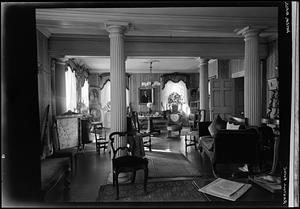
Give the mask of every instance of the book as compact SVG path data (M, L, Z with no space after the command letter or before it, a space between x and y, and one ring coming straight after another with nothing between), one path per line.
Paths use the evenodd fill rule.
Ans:
M242 183L229 180L221 178L217 178L217 179L210 183L200 189L201 192L214 196L228 200L233 201L235 201L240 197L246 192L248 191L251 186L251 184Z
M251 181L256 184L273 193L275 193L280 192L282 187L281 186L281 182L280 177L276 177L268 174L262 174L260 175L259 175L248 177L250 181Z

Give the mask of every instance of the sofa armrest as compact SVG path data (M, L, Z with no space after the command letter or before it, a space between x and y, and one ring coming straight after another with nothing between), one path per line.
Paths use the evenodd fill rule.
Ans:
M208 121L204 122L200 122L198 123L199 131L199 137L204 136L210 136L210 131L209 133L208 127L211 123L211 121Z
M70 166L71 162L69 157L61 157L57 158L51 157L53 158L47 158L41 161L41 189L44 195L56 185L62 177L66 178L64 180L68 180L67 178L69 178Z

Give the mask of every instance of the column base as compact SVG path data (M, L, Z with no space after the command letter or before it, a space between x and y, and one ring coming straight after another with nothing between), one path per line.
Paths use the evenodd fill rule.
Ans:
M120 173L118 177L118 183L121 184L130 183L131 181L131 173ZM110 172L107 180L107 184L112 184L113 182L113 174L114 173Z

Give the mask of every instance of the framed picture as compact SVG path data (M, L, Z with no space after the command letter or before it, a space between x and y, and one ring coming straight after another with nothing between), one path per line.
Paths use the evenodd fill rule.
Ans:
M89 90L89 103L92 104L97 104L101 101L99 101L100 89L97 87L91 87L90 85Z
M147 89L149 88L139 88L139 104L148 104L146 103L150 102L154 104L154 90L153 88Z
M190 101L195 101L199 100L199 90L196 88L192 88L190 91Z
M273 78L268 80L268 84L269 90L274 90L278 88L278 79L277 78Z

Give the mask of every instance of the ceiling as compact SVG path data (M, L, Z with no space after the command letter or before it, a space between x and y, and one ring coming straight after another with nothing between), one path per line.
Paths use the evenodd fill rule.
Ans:
M68 8L36 9L36 20L37 28L43 33L49 37L62 36L66 37L73 35L84 36L107 37L108 33L105 28L105 23L112 21L120 21L130 23L130 30L126 33L126 37L182 37L219 39L224 38L236 39L240 40L242 38L233 31L249 26L263 30L260 37L267 39L271 37L277 36L277 7L172 7L164 7L160 8ZM149 69L149 60L160 60L157 62L153 63L153 73L158 72L197 72L199 63L196 57L127 57L126 62L126 72L133 73L143 72L145 73L150 72L141 69ZM70 55L67 57L74 57L79 59L89 67L92 72L108 72L110 67L109 62L109 57L89 57L85 56L77 57Z

